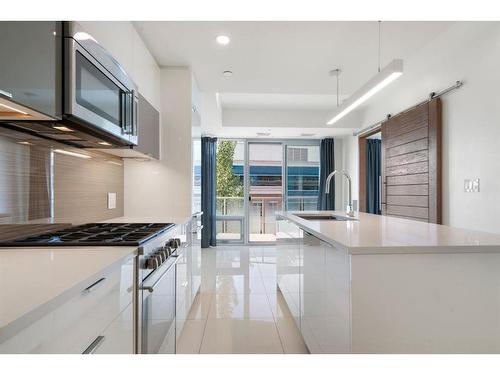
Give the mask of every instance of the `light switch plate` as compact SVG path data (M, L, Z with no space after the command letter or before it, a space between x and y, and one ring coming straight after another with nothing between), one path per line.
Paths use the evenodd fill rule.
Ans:
M479 192L480 190L480 183L479 178L475 178L477 179L465 179L464 184L464 191L467 192Z
M116 209L116 193L108 193L108 209Z

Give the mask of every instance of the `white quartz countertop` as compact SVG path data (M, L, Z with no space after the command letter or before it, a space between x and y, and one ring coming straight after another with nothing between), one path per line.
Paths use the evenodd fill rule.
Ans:
M353 254L400 253L468 252L500 252L500 235L445 226L404 219L363 213L356 213L353 221L317 220L305 220L294 214L330 214L347 217L346 212L336 211L304 211L302 212L279 212L278 215L293 222L311 234L330 244L347 248Z
M48 247L44 248L0 248L0 342L9 337L38 319L73 295L87 286L97 274L123 260L127 257L135 255L136 247Z

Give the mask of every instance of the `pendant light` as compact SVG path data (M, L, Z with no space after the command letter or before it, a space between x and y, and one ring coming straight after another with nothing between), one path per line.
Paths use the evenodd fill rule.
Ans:
M338 121L367 100L399 77L403 74L403 60L399 59L394 60L381 70L380 63L380 56L381 44L380 29L381 23L379 20L378 29L379 33L378 42L378 73L347 99L342 105L338 106L327 122L327 125L331 125ZM337 76L337 91L338 89L338 74Z

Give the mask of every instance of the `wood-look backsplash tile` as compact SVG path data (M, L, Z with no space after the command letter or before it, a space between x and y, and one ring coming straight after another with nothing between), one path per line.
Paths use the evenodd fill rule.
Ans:
M0 134L0 224L45 222L72 223L77 224L123 216L124 177L123 164L119 158L97 152L84 151L91 156L90 160L52 152L54 148L68 148L59 144L22 144L17 140ZM116 209L107 210L107 192L116 193ZM77 148L71 151L78 152Z
M71 156L59 154L54 154L54 168L56 172L54 176L54 209L55 217L58 222L67 222L80 223L104 220L123 215L124 177L123 166L114 164L94 158L90 159L81 159ZM117 200L116 209L107 210L107 193L117 193Z

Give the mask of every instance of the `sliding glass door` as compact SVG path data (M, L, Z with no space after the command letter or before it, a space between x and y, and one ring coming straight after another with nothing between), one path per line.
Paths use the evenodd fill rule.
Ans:
M248 142L248 204L248 243L257 243L274 242L276 239L276 227L275 212L282 210L283 204L283 146L281 142L277 143L269 142Z
M217 243L261 243L273 243L276 239L276 225L275 212L283 210L315 210L317 206L319 183L319 140L290 140L276 141L219 139L217 150Z
M218 243L245 243L245 175L244 171L245 167L245 141L241 140L228 140L220 139L217 144L217 171L216 176L217 180L216 215L216 237Z

